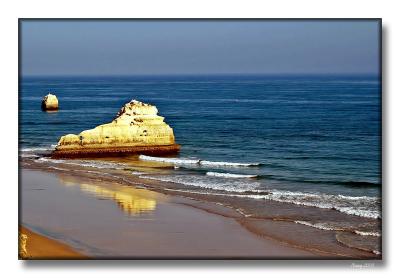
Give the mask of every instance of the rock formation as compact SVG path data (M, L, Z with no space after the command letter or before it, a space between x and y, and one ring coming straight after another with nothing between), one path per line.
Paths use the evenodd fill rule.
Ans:
M52 94L49 93L49 94L45 96L42 100L41 107L43 111L56 110L58 110L58 100L56 96Z
M121 108L116 117L111 123L100 125L93 129L82 131L79 135L69 134L61 137L52 156L55 157L79 157L118 156L126 154L138 153L143 154L161 154L177 152L180 146L176 144L172 128L164 122L164 117L158 116L158 111L156 107L136 100L132 100Z

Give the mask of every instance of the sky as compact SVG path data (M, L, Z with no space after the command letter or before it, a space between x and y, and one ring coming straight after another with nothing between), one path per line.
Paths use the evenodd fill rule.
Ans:
M379 22L375 20L351 21L332 21L236 20L203 20L122 20L118 21L60 20L22 20L20 27L20 71L24 76L37 75L139 75L204 74L369 74L379 73Z

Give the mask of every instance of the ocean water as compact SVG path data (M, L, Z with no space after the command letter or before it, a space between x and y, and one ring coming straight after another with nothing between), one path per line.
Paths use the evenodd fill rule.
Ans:
M19 142L22 156L34 156L39 155L28 151L39 151L54 147L60 137L68 133L76 133L111 121L122 105L133 99L156 105L160 113L174 130L176 141L183 148L178 156L166 158L140 157L139 161L173 165L172 169L149 173L136 171L141 178L182 184L187 190L210 194L247 194L249 198L274 200L280 202L320 208L332 208L345 214L374 219L381 218L381 86L379 76L291 76L236 76L177 76L95 77L23 77L20 84L20 131ZM60 111L48 114L40 110L41 98L49 92L55 93L59 97ZM97 163L103 168L114 167L111 162Z

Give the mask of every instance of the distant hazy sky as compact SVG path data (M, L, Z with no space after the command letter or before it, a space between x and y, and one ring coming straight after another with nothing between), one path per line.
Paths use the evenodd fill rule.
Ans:
M309 73L377 73L379 69L379 21L372 21L200 21L34 21L28 20L21 23L21 61L23 75L99 75L174 74L252 73L265 73L269 74L290 73L298 74Z

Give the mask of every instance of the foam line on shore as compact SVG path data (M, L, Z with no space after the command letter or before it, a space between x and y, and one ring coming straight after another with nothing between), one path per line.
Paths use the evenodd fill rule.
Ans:
M140 155L139 158L140 160L158 162L163 163L182 164L199 164L200 160L198 159L187 159L173 158L155 157L144 155Z
M21 148L20 151L23 152L28 152L45 151L51 151L55 149L56 145L50 145L52 146L44 147L46 146L40 147L31 147Z
M200 165L210 166L223 167L246 167L259 166L262 164L258 163L246 163L228 162L218 162L214 161L200 160Z
M206 175L211 176L225 178L256 178L258 177L257 175L253 175L237 174L229 173L211 172L207 172Z
M235 180L233 179L228 182L217 181L212 179L218 179L218 177L208 177L196 175L176 175L174 176L139 176L140 178L158 180L158 181L169 182L190 186L199 187L205 189L217 190L223 192L229 196L235 193L244 193L239 197L246 197L256 199L262 199L309 207L315 207L325 209L333 209L346 214L375 219L381 218L380 209L380 199L376 197L358 196L333 195L322 193L312 193L289 191L273 189L269 190L260 190L258 181L242 181L239 179ZM215 194L215 192L210 192L207 194Z
M40 157L39 155L28 153L21 153L20 156L22 158L36 158Z
M42 157L34 161L41 163L45 162L50 163L61 164L74 165L79 166L96 168L103 169L125 169L124 164L111 162L97 161L90 160L86 161L82 160L70 160L54 159Z
M311 227L316 228L321 230L336 231L341 231L344 229L338 229L330 226L324 223L315 223L315 224L305 221L296 220L295 223Z
M306 221L296 220L295 223L311 227L316 228L321 230L336 231L345 231L345 229L331 226L327 223L311 223ZM353 233L363 236L368 236L381 237L381 233L377 232L371 232L355 230L352 230Z
M360 231L356 230L355 233L363 236L368 236L381 237L381 233L375 232L368 232Z
M234 162L214 161L210 161L198 159L182 158L176 158L156 157L144 155L140 155L139 158L141 160L158 162L165 163L180 164L184 165L186 164L207 166L220 167L246 167L257 166L262 165L259 163L242 163Z
M379 198L375 197L361 196L355 196L333 195L321 193L313 193L297 192L277 190L272 190L270 194L265 196L265 199L275 200L274 201L290 203L298 205L322 208L325 209L334 209L346 214L369 218L381 218L380 211Z
M313 193L288 191L273 189L261 189L258 180L228 179L224 182L222 177L201 175L158 175L154 176L140 175L136 175L140 178L169 182L223 192L227 195L241 193L243 197L258 199L262 199L310 207L315 207L325 209L333 209L346 214L369 218L377 219L381 218L380 205L381 200L377 197L359 196L333 195L317 192ZM89 161L79 160L70 160L52 159L43 157L35 160L37 162L43 162L61 164L66 164L103 169L125 169L127 165L111 162L104 162L88 160ZM217 192L210 192L207 194L214 194Z
M228 192L235 192L242 193L251 191L252 192L256 192L260 185L257 181L250 181L246 180L236 179L229 180L217 177L207 177L203 175L163 175L149 176L139 176L139 178L155 180L164 182L168 182L201 188L208 189L223 191ZM214 194L214 192L209 194Z

